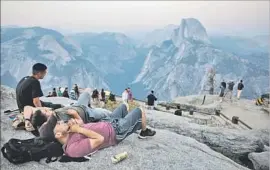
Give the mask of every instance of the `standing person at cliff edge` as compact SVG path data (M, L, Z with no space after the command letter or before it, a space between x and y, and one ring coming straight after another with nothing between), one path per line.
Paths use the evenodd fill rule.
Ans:
M133 102L133 96L132 92L130 88L127 89L128 95L128 102Z
M151 108L149 109L154 109L154 108L155 104L154 106L156 99L157 101L157 99L154 94L154 93L153 89L151 92L147 97L147 105Z
M220 98L220 102L223 102L223 98L225 93L226 87L226 82L223 80L221 83L220 88L220 92L219 96Z
M242 91L244 87L243 82L243 80L239 80L241 81L238 83L238 90L237 95L237 99L240 100L240 98Z
M129 110L128 103L128 91L126 88L122 94L122 100L124 104L128 107L128 111Z
M61 87L59 87L57 91L57 95L58 97L62 97Z
M79 93L79 89L77 84L75 84L74 86L75 96L76 94L76 99L78 99L80 94Z
M228 84L228 90L227 95L228 95L231 102L232 102L233 90L233 88L235 84L232 79Z

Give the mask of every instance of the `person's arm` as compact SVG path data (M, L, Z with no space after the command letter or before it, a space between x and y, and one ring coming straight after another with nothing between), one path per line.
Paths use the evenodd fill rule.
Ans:
M75 119L76 119L76 120L79 124L83 124L84 123L82 119L79 115L78 112L72 109L68 109L66 114L70 115L71 116Z
M104 137L101 135L89 129L82 127L80 127L80 126L76 124L70 127L70 132L79 133L88 137L89 138L88 141L89 139L91 149L93 150L97 148L99 146L104 142Z
M36 107L42 107L42 105L39 99L39 97L35 98L33 98L33 103L35 106Z
M43 95L43 93L41 89L40 82L37 80L33 82L32 87L32 93L33 103L35 106L36 107L42 107L41 101L40 101L39 97L42 97Z

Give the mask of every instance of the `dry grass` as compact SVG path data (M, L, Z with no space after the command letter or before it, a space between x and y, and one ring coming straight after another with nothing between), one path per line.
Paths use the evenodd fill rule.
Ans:
M112 111L116 109L120 104L121 104L123 103L119 101L113 102L109 100L109 102L108 100L106 104L105 104L104 108L109 110ZM140 106L137 102L134 101L132 102L127 103L129 104L129 109L130 111Z

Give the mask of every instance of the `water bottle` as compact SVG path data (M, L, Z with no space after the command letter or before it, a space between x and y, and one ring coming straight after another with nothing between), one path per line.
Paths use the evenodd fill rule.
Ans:
M112 163L116 164L117 163L127 158L128 156L127 152L123 152L123 153L118 154L112 157L111 156Z

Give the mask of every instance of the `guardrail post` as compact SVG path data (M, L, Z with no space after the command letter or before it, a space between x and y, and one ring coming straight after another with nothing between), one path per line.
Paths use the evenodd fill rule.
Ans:
M239 118L240 117L234 116L232 118L232 123L234 124L238 124Z
M215 115L220 116L220 110L215 110Z
M182 116L182 110L178 109L179 110L176 110L174 114L178 116Z

